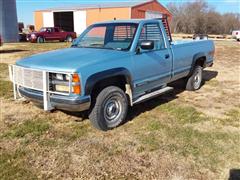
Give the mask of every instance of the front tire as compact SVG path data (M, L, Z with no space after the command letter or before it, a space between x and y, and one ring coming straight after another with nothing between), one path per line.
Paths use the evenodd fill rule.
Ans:
M196 90L200 89L200 88L202 84L202 78L203 68L201 66L197 65L194 70L191 76L188 78L186 86L186 90L192 91L196 91Z
M70 35L66 37L66 41L68 42L72 42L73 40L73 39Z
M89 118L94 127L101 130L106 131L114 128L122 124L125 120L127 115L128 107L128 100L126 94L120 88L113 86L109 86L104 89L97 95L95 104L90 113Z
M42 37L38 37L37 39L37 43L44 43L45 41L46 40Z

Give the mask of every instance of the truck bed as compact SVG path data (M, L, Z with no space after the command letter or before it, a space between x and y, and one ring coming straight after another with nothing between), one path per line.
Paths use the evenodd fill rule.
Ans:
M206 63L209 64L213 62L213 57L212 59L211 53L214 52L214 45L212 41L208 40L185 40L183 41L174 41L171 43L171 47L173 55L173 74L173 79L178 79L187 75L190 71L192 66L193 60L193 59L199 55L200 57L205 55L206 59Z

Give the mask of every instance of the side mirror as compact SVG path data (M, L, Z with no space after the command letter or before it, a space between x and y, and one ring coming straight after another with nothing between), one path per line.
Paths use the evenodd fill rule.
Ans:
M146 50L153 50L154 48L154 41L150 40L145 40L143 41L142 41L140 45L141 49Z

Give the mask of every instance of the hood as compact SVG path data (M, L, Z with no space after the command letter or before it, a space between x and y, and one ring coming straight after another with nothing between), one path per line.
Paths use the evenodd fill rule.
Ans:
M81 68L91 65L110 60L115 60L118 58L122 58L124 57L129 53L124 51L109 50L105 49L85 48L67 48L65 49L61 49L44 53L34 55L20 60L16 62L16 66L17 65L29 68L45 70L51 71L68 72L77 72L78 69Z

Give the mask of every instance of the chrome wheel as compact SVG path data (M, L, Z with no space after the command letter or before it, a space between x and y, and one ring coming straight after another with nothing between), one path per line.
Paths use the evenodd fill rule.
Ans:
M118 87L114 86L109 86L105 88L97 95L96 100L92 109L89 115L89 118L93 125L95 127L99 129L104 131L112 129L122 124L125 120L127 115L128 107L128 100L126 95L124 91Z
M44 38L42 37L38 37L37 42L40 43L44 43Z
M68 36L67 41L68 42L72 42L73 40L71 36Z
M202 79L202 73L201 69L197 69L197 72L196 70L195 75L193 79L194 82L193 83L194 89L199 89L201 85Z
M104 116L105 120L109 122L113 122L117 120L120 116L122 112L122 107L121 102L117 99L113 97L111 97L105 102L104 107Z

